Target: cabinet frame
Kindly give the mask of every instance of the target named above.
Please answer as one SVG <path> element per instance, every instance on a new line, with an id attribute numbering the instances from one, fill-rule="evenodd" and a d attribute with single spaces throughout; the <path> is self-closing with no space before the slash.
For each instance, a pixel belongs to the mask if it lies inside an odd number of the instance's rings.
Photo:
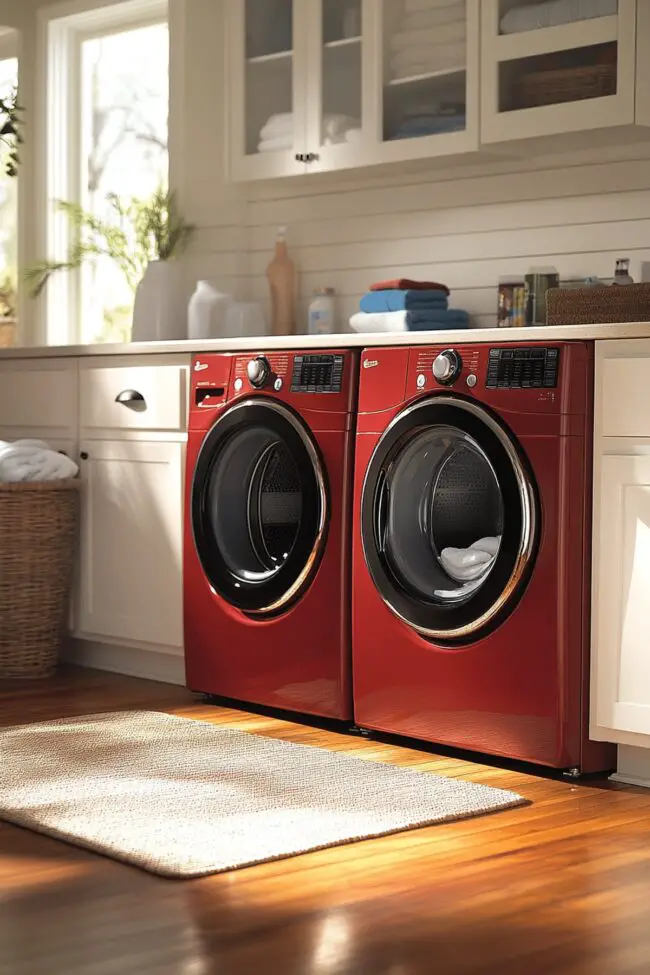
<path id="1" fill-rule="evenodd" d="M 615 131 L 635 124 L 636 76 L 637 0 L 619 0 L 618 15 L 508 35 L 499 35 L 500 0 L 481 0 L 481 127 L 480 140 L 483 145 L 516 144 L 528 139 L 571 134 L 595 130 L 611 129 Z M 500 85 L 500 64 L 528 56 L 594 45 L 612 39 L 618 40 L 617 91 L 615 95 L 585 100 L 504 112 L 499 111 Z"/>
<path id="2" fill-rule="evenodd" d="M 650 533 L 650 395 L 645 406 L 631 396 L 619 403 L 613 402 L 623 360 L 633 361 L 635 382 L 639 382 L 639 364 L 643 362 L 650 378 L 650 340 L 596 341 L 595 376 L 592 589 L 590 738 L 614 743 L 650 748 L 650 702 L 625 700 L 621 688 L 622 667 L 627 667 L 626 686 L 630 687 L 630 669 L 634 670 L 634 642 L 625 644 L 628 586 L 639 579 L 633 575 L 643 571 L 643 564 L 637 568 L 629 562 L 631 555 L 638 555 L 636 535 L 631 550 L 626 532 L 639 500 L 627 492 L 647 489 L 649 498 L 648 529 Z M 636 633 L 640 613 L 646 618 L 644 639 L 650 642 L 650 626 L 647 622 L 647 596 L 641 606 L 638 592 L 630 594 L 636 600 L 630 611 L 636 616 Z M 616 360 L 617 369 L 608 375 L 607 366 Z M 624 662 L 621 655 L 627 650 L 629 656 Z"/>

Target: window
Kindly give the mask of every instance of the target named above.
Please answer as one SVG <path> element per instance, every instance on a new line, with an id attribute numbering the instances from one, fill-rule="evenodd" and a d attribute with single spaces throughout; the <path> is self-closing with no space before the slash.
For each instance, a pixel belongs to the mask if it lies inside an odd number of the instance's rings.
<path id="1" fill-rule="evenodd" d="M 133 197 L 146 198 L 168 179 L 167 122 L 168 106 L 168 30 L 166 24 L 160 24 L 87 40 L 82 43 L 82 133 L 84 181 L 82 203 L 97 218 L 110 222 L 115 220 L 115 209 L 108 203 L 113 194 L 123 201 Z M 129 341 L 134 294 L 125 277 L 110 258 L 102 258 L 84 269 L 82 279 L 82 342 Z"/>
<path id="2" fill-rule="evenodd" d="M 133 198 L 146 199 L 160 186 L 168 186 L 169 41 L 166 4 L 158 0 L 133 0 L 49 21 L 48 123 L 47 138 L 49 165 L 47 192 L 49 204 L 48 259 L 67 260 L 75 234 L 72 220 L 58 209 L 56 201 L 64 200 L 79 205 L 95 221 L 105 226 L 120 226 L 127 232 L 129 253 L 137 249 L 129 220 L 119 215 Z M 79 269 L 53 277 L 47 287 L 47 338 L 49 342 L 122 342 L 130 339 L 135 279 L 126 276 L 112 257 L 102 255 L 85 259 Z"/>
<path id="3" fill-rule="evenodd" d="M 7 175 L 6 166 L 8 150 L 5 145 L 0 153 L 0 346 L 12 345 L 15 341 L 17 293 L 17 227 L 18 223 L 17 202 L 17 178 Z M 0 44 L 0 98 L 6 101 L 15 97 L 18 81 L 18 58 L 6 55 L 11 48 Z M 15 32 L 7 32 L 4 37 L 0 31 L 0 41 L 12 41 Z"/>

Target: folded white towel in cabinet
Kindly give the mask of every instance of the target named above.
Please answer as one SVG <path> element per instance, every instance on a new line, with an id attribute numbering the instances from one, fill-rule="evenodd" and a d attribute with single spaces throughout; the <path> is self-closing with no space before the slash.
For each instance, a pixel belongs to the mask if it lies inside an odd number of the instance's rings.
<path id="1" fill-rule="evenodd" d="M 407 14 L 400 23 L 401 31 L 409 31 L 433 28 L 437 28 L 458 21 L 466 22 L 466 10 L 464 0 L 460 1 L 457 5 L 436 9 L 416 11 Z"/>
<path id="2" fill-rule="evenodd" d="M 448 7 L 457 7 L 462 0 L 404 0 L 404 9 L 407 14 L 411 12 L 418 12 L 424 10 L 435 10 Z"/>
<path id="3" fill-rule="evenodd" d="M 258 145 L 258 152 L 264 152 L 288 150 L 293 148 L 293 134 L 277 136 L 276 137 L 266 138 L 261 140 Z"/>
<path id="4" fill-rule="evenodd" d="M 0 482 L 42 482 L 76 477 L 79 467 L 69 457 L 52 450 L 43 441 L 25 440 L 12 442 L 0 441 Z"/>
<path id="5" fill-rule="evenodd" d="M 293 134 L 294 121 L 293 118 L 293 113 L 284 113 L 271 116 L 261 130 L 260 135 L 261 140 L 278 137 L 282 135 Z"/>
<path id="6" fill-rule="evenodd" d="M 391 40 L 391 47 L 394 52 L 408 51 L 417 48 L 445 46 L 450 43 L 466 40 L 466 25 L 464 19 L 440 27 L 423 30 L 406 31 L 395 34 Z"/>
<path id="7" fill-rule="evenodd" d="M 394 79 L 422 73 L 457 69 L 462 70 L 466 64 L 466 46 L 464 42 L 456 42 L 438 47 L 416 48 L 393 55 L 391 59 L 391 69 Z"/>
<path id="8" fill-rule="evenodd" d="M 322 128 L 322 134 L 323 138 L 332 138 L 342 135 L 349 130 L 355 128 L 360 128 L 360 119 L 342 114 L 326 114 L 323 119 Z"/>
<path id="9" fill-rule="evenodd" d="M 510 10 L 501 20 L 500 28 L 502 33 L 516 33 L 566 24 L 606 16 L 615 15 L 618 11 L 618 0 L 545 0 L 545 2 L 533 3 Z"/>

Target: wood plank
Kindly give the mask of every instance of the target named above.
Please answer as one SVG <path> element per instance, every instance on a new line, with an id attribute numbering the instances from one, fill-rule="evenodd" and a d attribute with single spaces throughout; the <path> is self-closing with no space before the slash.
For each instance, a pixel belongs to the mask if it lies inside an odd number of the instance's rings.
<path id="1" fill-rule="evenodd" d="M 134 869 L 0 822 L 1 971 L 17 975 L 57 972 L 103 975 L 201 972 L 348 975 L 497 975 L 505 971 L 514 975 L 623 975 L 646 972 L 650 945 L 647 906 L 650 896 L 650 793 L 597 780 L 579 783 L 540 776 L 532 769 L 504 768 L 398 744 L 361 739 L 262 715 L 209 706 L 179 688 L 113 675 L 68 669 L 49 682 L 0 682 L 0 720 L 4 726 L 86 713 L 141 708 L 160 710 L 243 730 L 519 791 L 533 802 L 528 807 L 340 847 L 189 883 L 161 880 Z"/>

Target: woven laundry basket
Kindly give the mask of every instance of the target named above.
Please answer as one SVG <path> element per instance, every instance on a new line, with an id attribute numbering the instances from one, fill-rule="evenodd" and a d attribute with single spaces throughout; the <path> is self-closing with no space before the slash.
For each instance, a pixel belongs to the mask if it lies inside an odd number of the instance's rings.
<path id="1" fill-rule="evenodd" d="M 46 482 L 0 483 L 0 678 L 42 678 L 54 673 L 67 623 L 77 537 L 80 482 L 77 478 Z"/>

